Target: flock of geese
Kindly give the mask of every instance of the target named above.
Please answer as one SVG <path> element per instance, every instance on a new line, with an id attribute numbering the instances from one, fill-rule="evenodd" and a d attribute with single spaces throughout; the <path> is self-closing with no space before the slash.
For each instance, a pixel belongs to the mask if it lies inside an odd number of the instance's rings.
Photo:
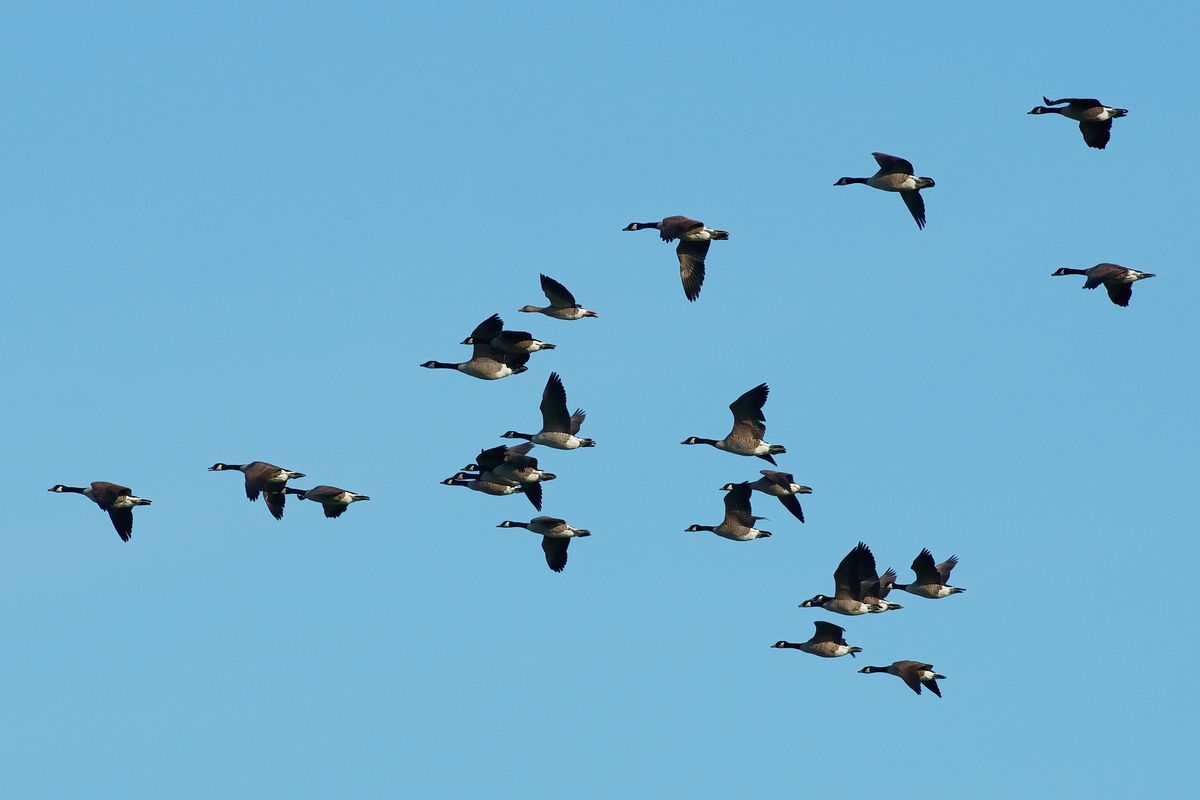
<path id="1" fill-rule="evenodd" d="M 522 494 L 539 513 L 543 508 L 543 483 L 557 479 L 530 454 L 535 446 L 568 451 L 596 446 L 592 439 L 579 436 L 587 414 L 581 409 L 570 412 L 564 383 L 558 372 L 550 372 L 539 405 L 542 426 L 535 434 L 509 430 L 499 438 L 524 440 L 520 445 L 483 448 L 472 461 L 441 483 L 495 496 Z M 879 614 L 903 608 L 886 599 L 894 589 L 927 599 L 943 599 L 965 591 L 949 584 L 956 556 L 937 564 L 930 550 L 923 548 L 910 565 L 916 579 L 901 585 L 893 568 L 878 575 L 874 553 L 860 541 L 834 569 L 834 595 L 817 594 L 800 605 L 848 616 Z M 498 313 L 480 322 L 462 344 L 472 346 L 470 359 L 459 362 L 426 361 L 421 367 L 456 371 L 481 380 L 497 380 L 526 372 L 531 354 L 556 348 L 526 331 L 506 330 Z M 798 496 L 813 492 L 787 472 L 763 469 L 758 479 L 724 484 L 724 516 L 717 525 L 691 524 L 685 532 L 708 532 L 740 543 L 770 537 L 773 533 L 755 527 L 763 518 L 752 513 L 753 492 L 775 497 L 800 524 L 806 520 Z M 288 494 L 321 506 L 327 518 L 339 517 L 354 503 L 370 497 L 326 484 L 303 490 L 287 485 L 306 474 L 257 460 L 244 464 L 215 463 L 209 471 L 241 471 L 247 498 L 253 502 L 261 496 L 271 516 L 281 521 Z M 707 445 L 733 455 L 759 458 L 778 468 L 774 457 L 788 452 L 783 445 L 767 442 L 764 409 L 770 390 L 764 382 L 739 395 L 729 406 L 734 426 L 722 439 L 688 436 L 682 445 Z M 730 232 L 710 228 L 700 221 L 676 214 L 658 221 L 629 223 L 623 231 L 657 230 L 663 243 L 677 241 L 676 252 L 685 298 L 697 301 L 704 281 L 706 258 L 712 242 L 729 240 Z M 908 160 L 876 151 L 877 173 L 867 178 L 841 177 L 834 186 L 860 184 L 899 194 L 920 230 L 926 226 L 925 203 L 920 191 L 937 185 L 932 178 L 918 176 Z M 1058 114 L 1077 121 L 1087 146 L 1104 150 L 1110 139 L 1113 120 L 1126 116 L 1128 110 L 1106 106 L 1094 99 L 1067 98 L 1053 101 L 1043 97 L 1045 105 L 1032 108 L 1029 115 Z M 108 515 L 122 542 L 133 537 L 133 508 L 152 504 L 123 485 L 96 480 L 83 488 L 56 484 L 49 492 L 82 494 Z M 548 568 L 558 573 L 566 569 L 570 540 L 592 534 L 557 517 L 539 515 L 527 521 L 503 520 L 497 528 L 522 528 L 539 536 Z M 1088 269 L 1059 268 L 1052 276 L 1082 275 L 1088 290 L 1104 286 L 1113 304 L 1128 306 L 1135 282 L 1155 275 L 1104 262 Z M 844 627 L 816 620 L 814 636 L 803 642 L 777 641 L 772 648 L 797 650 L 824 658 L 853 657 L 863 649 L 846 643 Z M 599 316 L 581 305 L 563 284 L 543 274 L 539 277 L 548 306 L 525 305 L 518 310 L 569 322 Z M 924 661 L 898 660 L 887 666 L 864 666 L 859 672 L 896 675 L 919 696 L 924 686 L 940 698 L 938 680 L 946 678 Z"/>

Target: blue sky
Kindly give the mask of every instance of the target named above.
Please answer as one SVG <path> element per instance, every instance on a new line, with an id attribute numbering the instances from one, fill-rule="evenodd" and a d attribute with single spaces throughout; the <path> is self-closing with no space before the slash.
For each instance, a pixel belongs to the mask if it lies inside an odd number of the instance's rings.
<path id="1" fill-rule="evenodd" d="M 6 724 L 0 728 L 0 783 L 10 797 L 727 796 L 921 786 L 972 797 L 1164 794 L 1185 790 L 1197 640 L 1155 561 L 1195 565 L 1196 341 L 1193 192 L 1183 180 L 1198 112 L 1180 83 L 1195 71 L 1193 6 L 1012 4 L 986 11 L 957 4 L 727 7 L 586 6 L 215 4 L 186 9 L 148 4 L 8 8 L 0 34 L 5 160 L 0 216 L 7 419 L 0 472 L 10 500 L 0 556 Z M 494 525 L 533 516 L 527 503 L 437 485 L 506 430 L 536 427 L 541 387 L 556 369 L 597 448 L 534 454 L 560 478 L 545 487 L 545 510 L 595 532 L 572 546 L 566 573 L 547 571 L 535 535 Z M 769 439 L 789 447 L 779 464 L 813 489 L 803 527 L 770 498 L 754 498 L 775 537 L 744 544 L 681 531 L 720 520 L 722 483 L 755 478 L 760 462 L 678 443 L 688 435 L 722 437 L 733 397 L 765 380 Z M 835 563 L 861 538 L 902 576 L 921 547 L 962 559 L 954 578 L 968 593 L 871 619 L 840 619 L 796 604 L 831 587 Z M 280 524 L 243 498 L 239 476 L 206 473 L 209 464 L 264 459 L 373 497 L 336 521 L 294 501 Z M 458 342 L 491 312 L 558 345 L 519 376 L 491 384 L 416 365 L 465 356 Z M 682 212 L 733 234 L 713 246 L 700 302 L 683 300 L 673 248 L 623 225 Z M 906 157 L 938 184 L 925 192 L 929 227 L 919 232 L 898 198 L 834 180 L 872 174 L 874 149 Z M 1074 122 L 1024 115 L 1043 96 L 1093 96 L 1128 109 L 1105 152 L 1085 148 Z M 149 498 L 127 546 L 89 503 L 45 489 L 114 480 Z M 1154 272 L 1125 310 L 1051 271 L 1103 260 Z M 836 662 L 768 648 L 832 617 L 865 652 Z M 514 311 L 540 300 L 538 272 L 556 276 L 601 317 L 569 324 Z M 904 658 L 930 660 L 947 676 L 941 701 L 856 669 Z"/>

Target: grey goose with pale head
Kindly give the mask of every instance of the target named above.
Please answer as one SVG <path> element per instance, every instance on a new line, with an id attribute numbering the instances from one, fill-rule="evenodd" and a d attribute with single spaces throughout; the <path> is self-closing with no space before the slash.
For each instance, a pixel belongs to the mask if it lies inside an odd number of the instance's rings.
<path id="1" fill-rule="evenodd" d="M 1110 263 L 1101 263 L 1087 269 L 1061 268 L 1052 273 L 1052 277 L 1075 275 L 1086 276 L 1082 289 L 1094 289 L 1103 284 L 1111 301 L 1121 307 L 1128 307 L 1132 294 L 1132 284 L 1139 280 L 1156 277 L 1154 273 L 1147 273 Z"/>
<path id="2" fill-rule="evenodd" d="M 772 464 L 776 464 L 773 455 L 786 453 L 786 448 L 782 445 L 766 443 L 763 439 L 766 431 L 765 418 L 762 411 L 770 391 L 766 383 L 762 383 L 738 397 L 729 407 L 734 419 L 734 424 L 730 433 L 720 441 L 692 436 L 680 443 L 686 445 L 706 444 L 718 449 L 738 455 L 762 458 Z"/>
<path id="3" fill-rule="evenodd" d="M 1043 96 L 1044 106 L 1036 106 L 1027 113 L 1032 115 L 1057 114 L 1079 122 L 1079 128 L 1085 142 L 1091 148 L 1104 149 L 1110 140 L 1113 120 L 1128 115 L 1128 109 L 1108 107 L 1095 98 L 1065 98 L 1053 101 Z"/>
<path id="4" fill-rule="evenodd" d="M 568 549 L 571 539 L 592 536 L 590 530 L 575 528 L 562 519 L 546 516 L 538 516 L 528 522 L 506 520 L 499 524 L 497 528 L 523 528 L 542 536 L 542 547 L 548 567 L 556 573 L 561 573 L 566 566 Z"/>
<path id="5" fill-rule="evenodd" d="M 245 477 L 245 489 L 247 498 L 254 503 L 261 493 L 269 511 L 276 520 L 282 520 L 286 499 L 285 488 L 286 482 L 290 479 L 306 477 L 304 473 L 287 470 L 267 462 L 254 461 L 247 464 L 227 464 L 219 462 L 210 467 L 208 471 L 241 471 Z"/>
<path id="6" fill-rule="evenodd" d="M 753 515 L 750 501 L 751 489 L 747 482 L 734 485 L 723 498 L 725 513 L 723 521 L 718 526 L 710 526 L 695 524 L 690 525 L 684 532 L 711 532 L 723 538 L 738 541 L 748 541 L 772 536 L 771 531 L 761 530 L 754 527 L 757 521 L 766 518 Z"/>
<path id="7" fill-rule="evenodd" d="M 545 308 L 531 305 L 524 306 L 517 311 L 529 313 L 540 313 L 561 320 L 571 321 L 589 317 L 596 318 L 598 314 L 579 305 L 570 291 L 557 281 L 541 273 L 540 278 L 542 290 L 551 304 Z"/>
<path id="8" fill-rule="evenodd" d="M 818 656 L 826 658 L 834 658 L 849 655 L 853 658 L 856 653 L 862 652 L 862 648 L 848 645 L 844 637 L 844 629 L 838 625 L 824 621 L 815 621 L 815 633 L 808 641 L 800 643 L 794 643 L 781 640 L 771 646 L 778 649 L 795 649 Z"/>
<path id="9" fill-rule="evenodd" d="M 900 677 L 916 694 L 920 695 L 922 686 L 929 688 L 931 692 L 940 698 L 941 693 L 936 681 L 947 677 L 936 672 L 931 664 L 908 660 L 901 660 L 887 666 L 866 666 L 858 671 L 863 674 L 884 673 Z"/>
<path id="10" fill-rule="evenodd" d="M 872 155 L 879 165 L 878 171 L 869 178 L 842 177 L 833 185 L 840 186 L 855 184 L 864 184 L 880 190 L 899 193 L 920 229 L 925 227 L 926 221 L 924 200 L 920 193 L 921 189 L 934 187 L 936 183 L 932 178 L 916 176 L 913 165 L 908 160 L 879 152 L 873 152 Z"/>
<path id="11" fill-rule="evenodd" d="M 47 491 L 55 493 L 73 493 L 80 494 L 94 502 L 102 510 L 107 512 L 113 525 L 121 540 L 127 542 L 132 538 L 133 518 L 132 510 L 135 506 L 152 505 L 151 500 L 135 496 L 129 487 L 103 481 L 93 481 L 86 487 L 74 487 L 57 484 Z"/>
<path id="12" fill-rule="evenodd" d="M 663 242 L 680 241 L 676 249 L 679 265 L 680 276 L 686 297 L 690 302 L 698 299 L 705 276 L 705 260 L 712 241 L 729 240 L 729 232 L 708 228 L 703 222 L 675 214 L 657 222 L 631 223 L 622 230 L 635 231 L 646 229 L 657 229 Z"/>

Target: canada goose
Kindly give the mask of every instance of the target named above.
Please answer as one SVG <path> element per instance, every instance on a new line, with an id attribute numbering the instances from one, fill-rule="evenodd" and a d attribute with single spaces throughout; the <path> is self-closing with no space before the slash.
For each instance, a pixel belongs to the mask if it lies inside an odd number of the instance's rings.
<path id="1" fill-rule="evenodd" d="M 285 494 L 291 494 L 299 496 L 303 500 L 309 500 L 321 504 L 326 518 L 336 518 L 343 514 L 352 502 L 371 500 L 369 496 L 350 492 L 339 488 L 327 485 L 319 485 L 308 490 L 304 490 L 288 487 L 284 489 Z"/>
<path id="2" fill-rule="evenodd" d="M 583 308 L 577 303 L 573 295 L 559 282 L 541 273 L 540 278 L 542 290 L 550 302 L 550 306 L 544 307 L 526 305 L 519 309 L 520 312 L 535 313 L 541 313 L 557 319 L 570 321 L 590 317 L 598 317 L 598 313 Z"/>
<path id="3" fill-rule="evenodd" d="M 841 561 L 834 573 L 835 585 L 835 595 L 831 597 L 819 594 L 799 605 L 803 608 L 818 607 L 844 615 L 857 615 L 883 612 L 902 608 L 899 604 L 888 603 L 883 599 L 889 591 L 889 586 L 881 586 L 881 580 L 876 572 L 875 559 L 868 546 L 860 542 Z M 895 574 L 890 570 L 884 573 L 889 583 L 895 579 Z"/>
<path id="4" fill-rule="evenodd" d="M 529 332 L 503 330 L 488 342 L 492 348 L 505 355 L 513 355 L 526 354 L 546 350 L 555 349 L 556 345 L 536 339 Z M 461 343 L 467 345 L 475 345 L 478 340 L 472 335 Z"/>
<path id="5" fill-rule="evenodd" d="M 786 453 L 786 448 L 781 445 L 767 443 L 762 439 L 766 432 L 765 419 L 762 410 L 769 393 L 768 384 L 762 383 L 738 397 L 729 407 L 734 417 L 734 424 L 730 433 L 720 441 L 692 436 L 680 443 L 686 445 L 708 444 L 724 451 L 743 456 L 756 456 L 776 465 L 773 455 Z"/>
<path id="6" fill-rule="evenodd" d="M 635 231 L 645 229 L 659 230 L 661 241 L 668 242 L 680 239 L 676 250 L 679 262 L 680 275 L 686 297 L 690 301 L 694 301 L 698 298 L 705 275 L 705 260 L 711 241 L 729 239 L 729 232 L 707 228 L 702 222 L 682 216 L 677 215 L 666 217 L 661 222 L 631 223 L 622 230 L 627 231 Z"/>
<path id="7" fill-rule="evenodd" d="M 284 490 L 287 480 L 305 477 L 304 473 L 287 470 L 266 462 L 254 461 L 244 465 L 216 463 L 208 471 L 223 471 L 234 470 L 241 471 L 245 476 L 245 492 L 250 501 L 256 501 L 261 493 L 270 512 L 276 520 L 282 520 L 286 497 Z"/>
<path id="8" fill-rule="evenodd" d="M 552 571 L 561 573 L 567 564 L 567 551 L 572 538 L 592 536 L 590 531 L 573 527 L 562 519 L 545 516 L 538 516 L 528 522 L 505 520 L 496 527 L 509 528 L 517 527 L 527 529 L 542 536 L 542 546 L 547 564 Z"/>
<path id="9" fill-rule="evenodd" d="M 901 678 L 916 694 L 920 695 L 922 684 L 929 688 L 932 692 L 940 698 L 941 693 L 936 681 L 947 677 L 935 672 L 932 664 L 908 660 L 902 660 L 885 667 L 873 666 L 866 666 L 858 671 L 866 674 L 879 673 L 887 673 Z"/>
<path id="10" fill-rule="evenodd" d="M 557 479 L 557 475 L 539 469 L 537 458 L 527 455 L 533 444 L 529 442 L 510 448 L 500 446 L 480 451 L 475 462 L 462 467 L 463 472 L 478 472 L 481 478 L 501 483 L 532 483 Z"/>
<path id="11" fill-rule="evenodd" d="M 582 447 L 593 447 L 595 443 L 591 438 L 576 437 L 587 414 L 579 408 L 572 414 L 568 414 L 565 389 L 560 377 L 555 371 L 549 375 L 540 404 L 543 421 L 542 429 L 536 434 L 528 434 L 510 430 L 501 435 L 501 438 L 517 438 L 526 439 L 534 443 L 557 449 L 570 450 Z"/>
<path id="12" fill-rule="evenodd" d="M 950 574 L 959 561 L 954 554 L 940 564 L 936 564 L 932 554 L 927 548 L 922 550 L 912 563 L 911 568 L 916 574 L 916 582 L 905 585 L 893 583 L 891 587 L 921 597 L 932 599 L 940 599 L 966 590 L 961 588 L 949 586 Z"/>
<path id="13" fill-rule="evenodd" d="M 755 521 L 767 518 L 752 515 L 750 499 L 751 490 L 748 483 L 744 482 L 734 486 L 724 497 L 725 515 L 722 523 L 716 526 L 708 526 L 692 524 L 684 532 L 712 532 L 721 537 L 737 541 L 745 541 L 772 536 L 771 532 L 754 528 Z"/>
<path id="14" fill-rule="evenodd" d="M 501 496 L 521 493 L 526 496 L 535 509 L 540 511 L 542 504 L 542 488 L 540 483 L 534 483 L 520 484 L 481 477 L 473 478 L 459 471 L 455 476 L 441 481 L 441 485 L 456 486 L 463 486 L 486 494 Z"/>
<path id="15" fill-rule="evenodd" d="M 449 363 L 430 360 L 420 365 L 425 368 L 436 369 L 454 369 L 473 377 L 485 380 L 496 380 L 526 371 L 526 363 L 529 357 L 528 353 L 511 354 L 501 352 L 491 345 L 491 341 L 502 333 L 504 323 L 498 314 L 494 314 L 474 328 L 469 341 L 474 341 L 472 357 L 469 361 L 458 363 Z"/>
<path id="16" fill-rule="evenodd" d="M 1102 263 L 1084 270 L 1063 267 L 1055 271 L 1051 276 L 1080 275 L 1086 276 L 1087 279 L 1083 285 L 1084 289 L 1094 289 L 1103 284 L 1112 302 L 1120 307 L 1127 307 L 1131 299 L 1133 283 L 1141 279 L 1154 278 L 1155 274 L 1142 272 L 1110 263 Z"/>
<path id="17" fill-rule="evenodd" d="M 1067 98 L 1051 101 L 1043 96 L 1044 106 L 1037 106 L 1026 113 L 1035 115 L 1046 114 L 1058 114 L 1079 122 L 1079 128 L 1086 144 L 1090 147 L 1103 150 L 1109 142 L 1113 120 L 1128 115 L 1127 109 L 1104 106 L 1099 100 L 1088 98 Z M 1053 108 L 1045 106 L 1057 106 L 1064 103 L 1068 105 L 1060 108 Z"/>
<path id="18" fill-rule="evenodd" d="M 849 655 L 853 658 L 856 653 L 862 652 L 862 648 L 848 645 L 844 638 L 844 629 L 837 625 L 824 621 L 814 621 L 816 632 L 808 641 L 801 643 L 793 643 L 780 640 L 771 647 L 776 648 L 797 649 L 820 657 L 833 658 Z"/>
<path id="19" fill-rule="evenodd" d="M 803 524 L 805 520 L 802 507 L 795 495 L 800 494 L 812 494 L 812 488 L 796 484 L 792 474 L 768 470 L 759 470 L 764 477 L 754 481 L 749 484 L 752 489 L 778 498 L 784 507 Z M 728 483 L 722 487 L 720 491 L 730 491 L 735 484 Z"/>
<path id="20" fill-rule="evenodd" d="M 121 540 L 127 542 L 131 539 L 133 528 L 133 506 L 152 505 L 151 500 L 134 496 L 129 488 L 113 483 L 101 481 L 94 481 L 87 487 L 73 487 L 57 484 L 47 491 L 57 493 L 76 493 L 81 494 L 94 502 L 104 511 L 108 512 L 113 525 Z"/>
<path id="21" fill-rule="evenodd" d="M 901 158 L 874 151 L 872 155 L 878 163 L 880 168 L 874 175 L 868 178 L 858 178 L 842 177 L 833 185 L 840 186 L 855 184 L 864 184 L 883 191 L 899 192 L 919 228 L 923 229 L 926 223 L 924 202 L 920 193 L 920 189 L 935 187 L 935 181 L 927 177 L 917 177 L 911 162 Z"/>

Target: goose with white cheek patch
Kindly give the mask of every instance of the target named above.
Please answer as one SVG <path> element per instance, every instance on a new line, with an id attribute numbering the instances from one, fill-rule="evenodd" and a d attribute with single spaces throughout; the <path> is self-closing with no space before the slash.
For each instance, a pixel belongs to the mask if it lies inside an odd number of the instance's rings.
<path id="1" fill-rule="evenodd" d="M 941 599 L 957 593 L 963 593 L 964 589 L 948 585 L 952 571 L 958 563 L 958 558 L 954 555 L 937 565 L 931 552 L 925 547 L 912 562 L 911 568 L 916 574 L 915 582 L 905 585 L 893 583 L 892 588 L 928 599 Z"/>
<path id="2" fill-rule="evenodd" d="M 872 155 L 879 165 L 879 170 L 869 178 L 842 177 L 833 185 L 842 186 L 854 184 L 864 184 L 880 190 L 899 193 L 917 224 L 919 229 L 923 229 L 926 223 L 925 204 L 919 190 L 933 187 L 937 184 L 932 178 L 916 176 L 913 166 L 909 160 L 874 151 Z"/>
<path id="3" fill-rule="evenodd" d="M 540 511 L 542 504 L 542 488 L 540 482 L 522 484 L 493 478 L 477 477 L 473 478 L 459 471 L 455 476 L 441 481 L 441 485 L 456 486 L 462 486 L 481 493 L 497 496 L 504 496 L 516 494 L 524 494 L 536 510 Z"/>
<path id="4" fill-rule="evenodd" d="M 862 652 L 862 648 L 848 645 L 844 637 L 844 629 L 837 625 L 824 621 L 815 621 L 815 633 L 808 641 L 800 643 L 793 643 L 781 640 L 771 646 L 778 649 L 796 649 L 807 653 L 825 658 L 835 658 L 849 655 L 853 658 L 856 653 Z"/>
<path id="5" fill-rule="evenodd" d="M 592 535 L 589 530 L 577 528 L 570 525 L 563 519 L 546 516 L 538 516 L 528 522 L 505 520 L 496 527 L 503 528 L 523 528 L 542 536 L 542 547 L 548 567 L 556 573 L 561 573 L 567 565 L 569 544 L 573 538 L 587 537 Z"/>
<path id="6" fill-rule="evenodd" d="M 748 482 L 735 485 L 724 497 L 725 515 L 720 525 L 712 526 L 692 524 L 684 532 L 711 532 L 720 537 L 736 541 L 747 541 L 769 537 L 773 534 L 769 531 L 757 529 L 754 524 L 765 517 L 753 516 L 750 499 L 751 491 Z"/>
<path id="7" fill-rule="evenodd" d="M 219 462 L 210 467 L 208 471 L 241 471 L 245 477 L 245 491 L 248 499 L 253 502 L 262 495 L 270 513 L 277 521 L 282 519 L 286 500 L 285 485 L 288 480 L 306 477 L 304 473 L 288 470 L 266 462 L 254 461 L 247 464 L 227 464 Z"/>
<path id="8" fill-rule="evenodd" d="M 800 501 L 796 498 L 796 494 L 812 494 L 812 488 L 797 484 L 790 473 L 767 470 L 760 470 L 763 477 L 754 481 L 749 484 L 752 490 L 761 492 L 778 498 L 783 506 L 796 518 L 802 523 L 806 522 Z M 730 491 L 736 484 L 728 483 L 721 487 L 721 491 Z"/>
<path id="9" fill-rule="evenodd" d="M 422 363 L 421 367 L 432 369 L 451 369 L 482 380 L 497 380 L 527 371 L 528 353 L 504 353 L 492 346 L 491 341 L 503 332 L 503 321 L 498 314 L 494 314 L 475 328 L 468 340 L 473 343 L 472 358 L 465 362 L 442 362 L 433 360 Z"/>
<path id="10" fill-rule="evenodd" d="M 1053 101 L 1043 96 L 1044 106 L 1036 106 L 1027 113 L 1032 115 L 1057 114 L 1079 122 L 1079 128 L 1085 142 L 1090 148 L 1105 149 L 1110 140 L 1113 121 L 1128 114 L 1128 109 L 1108 107 L 1095 98 L 1065 98 Z"/>
<path id="11" fill-rule="evenodd" d="M 866 666 L 858 671 L 863 674 L 884 673 L 896 676 L 902 679 L 916 694 L 920 695 L 922 687 L 929 688 L 931 692 L 940 698 L 942 695 L 936 681 L 947 677 L 937 673 L 931 664 L 908 660 L 901 660 L 887 666 Z"/>
<path id="12" fill-rule="evenodd" d="M 107 512 L 113 525 L 121 540 L 127 542 L 131 540 L 133 528 L 133 518 L 132 509 L 137 506 L 151 505 L 151 500 L 134 496 L 130 488 L 118 484 L 102 481 L 93 481 L 86 487 L 73 487 L 57 484 L 47 491 L 55 493 L 71 493 L 80 494 L 92 501 L 102 510 Z"/>
<path id="13" fill-rule="evenodd" d="M 761 458 L 776 466 L 773 455 L 786 453 L 786 448 L 782 445 L 766 443 L 763 439 L 766 433 L 765 418 L 762 411 L 769 394 L 769 387 L 764 382 L 739 396 L 729 407 L 734 419 L 734 424 L 729 434 L 721 440 L 715 440 L 693 436 L 687 438 L 680 444 L 689 445 L 709 445 L 721 450 L 737 455 Z"/>
<path id="14" fill-rule="evenodd" d="M 326 485 L 319 485 L 308 490 L 304 490 L 287 487 L 285 493 L 299 496 L 303 500 L 308 500 L 322 505 L 326 518 L 336 518 L 342 515 L 352 503 L 371 500 L 370 496 L 351 492 L 337 487 Z"/>
<path id="15" fill-rule="evenodd" d="M 803 608 L 821 608 L 835 613 L 852 616 L 901 609 L 900 605 L 886 602 L 883 598 L 890 591 L 877 574 L 874 557 L 866 543 L 859 542 L 840 562 L 834 573 L 835 593 L 834 597 L 818 594 L 799 605 Z M 889 569 L 884 575 L 888 582 L 895 580 L 895 573 Z"/>
<path id="16" fill-rule="evenodd" d="M 1131 299 L 1133 283 L 1145 279 L 1156 277 L 1153 273 L 1142 272 L 1113 263 L 1101 263 L 1087 269 L 1061 268 L 1052 273 L 1053 277 L 1073 275 L 1085 276 L 1086 280 L 1082 288 L 1093 290 L 1101 285 L 1105 287 L 1111 301 L 1121 307 L 1127 307 Z"/>
<path id="17" fill-rule="evenodd" d="M 510 430 L 501 435 L 501 438 L 519 438 L 528 440 L 533 443 L 557 449 L 568 450 L 596 446 L 592 439 L 577 436 L 587 413 L 579 409 L 569 415 L 565 389 L 560 376 L 555 371 L 549 375 L 539 407 L 543 418 L 542 429 L 534 435 Z"/>
<path id="18" fill-rule="evenodd" d="M 647 229 L 657 230 L 663 242 L 680 241 L 676 249 L 679 265 L 680 276 L 686 297 L 690 302 L 698 299 L 705 276 L 705 260 L 712 241 L 729 240 L 729 232 L 708 228 L 703 222 L 675 214 L 657 222 L 632 222 L 623 231 L 635 231 Z"/>

